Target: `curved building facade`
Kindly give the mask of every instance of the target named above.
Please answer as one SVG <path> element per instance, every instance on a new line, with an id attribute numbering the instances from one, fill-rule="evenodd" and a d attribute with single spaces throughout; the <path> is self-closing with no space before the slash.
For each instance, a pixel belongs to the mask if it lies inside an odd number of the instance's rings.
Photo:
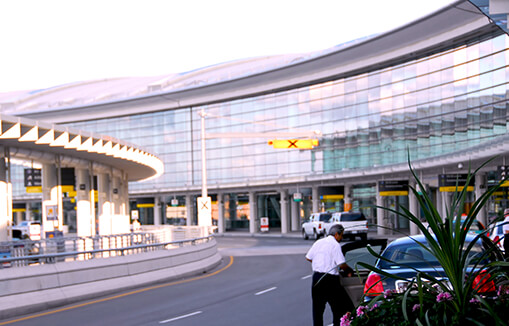
<path id="1" fill-rule="evenodd" d="M 207 184 L 214 204 L 213 215 L 221 232 L 239 228 L 258 233 L 259 217 L 269 217 L 270 226 L 284 233 L 299 230 L 301 222 L 310 212 L 320 210 L 362 210 L 372 223 L 415 231 L 408 223 L 374 206 L 387 206 L 397 210 L 403 205 L 418 213 L 413 197 L 404 193 L 383 193 L 385 182 L 402 185 L 413 183 L 407 162 L 409 158 L 437 205 L 444 210 L 450 197 L 439 179 L 464 173 L 497 154 L 496 159 L 482 170 L 470 195 L 471 200 L 497 179 L 500 167 L 505 167 L 509 151 L 509 39 L 506 33 L 471 2 L 458 1 L 430 15 L 392 31 L 316 53 L 249 59 L 226 63 L 183 74 L 143 79 L 124 79 L 73 84 L 30 94 L 17 94 L 17 99 L 1 103 L 2 112 L 48 121 L 114 137 L 143 146 L 165 162 L 164 174 L 155 180 L 130 184 L 131 199 L 150 202 L 148 211 L 139 206 L 147 224 L 171 223 L 185 217 L 188 223 L 196 223 L 196 199 L 202 187 L 201 112 L 205 113 Z M 310 150 L 276 149 L 268 145 L 268 139 L 283 139 L 292 133 L 297 138 L 319 131 L 319 145 Z M 486 222 L 492 214 L 507 206 L 507 196 L 492 199 L 480 218 Z M 88 94 L 88 98 L 77 98 L 78 94 Z"/>

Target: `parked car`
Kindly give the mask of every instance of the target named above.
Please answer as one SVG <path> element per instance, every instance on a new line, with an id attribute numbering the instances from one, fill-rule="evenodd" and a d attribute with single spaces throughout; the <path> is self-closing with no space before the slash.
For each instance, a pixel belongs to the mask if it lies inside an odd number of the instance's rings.
<path id="1" fill-rule="evenodd" d="M 491 228 L 490 226 L 489 236 L 491 240 L 495 243 L 502 252 L 505 252 L 504 247 L 504 245 L 505 237 L 503 237 L 504 233 L 503 228 L 504 223 L 509 223 L 509 219 L 507 222 L 503 221 L 500 221 L 496 223 Z"/>
<path id="2" fill-rule="evenodd" d="M 341 224 L 345 228 L 344 235 L 345 238 L 350 238 L 354 239 L 357 235 L 363 240 L 367 240 L 368 228 L 368 222 L 366 218 L 363 213 L 359 212 L 334 212 L 328 222 L 324 224 L 325 234 L 327 234 L 331 227 L 336 224 Z"/>
<path id="3" fill-rule="evenodd" d="M 329 221 L 332 215 L 330 212 L 321 212 L 319 213 L 313 213 L 302 225 L 301 229 L 303 238 L 307 240 L 310 237 L 316 240 L 317 239 L 326 234 L 324 228 L 324 224 Z"/>
<path id="4" fill-rule="evenodd" d="M 470 227 L 468 233 L 469 234 L 475 235 L 481 233 L 486 229 L 482 222 L 478 221 L 479 220 L 474 220 L 474 221 Z M 462 218 L 460 222 L 462 226 L 464 224 L 466 220 Z M 432 232 L 432 231 L 427 224 L 428 223 L 424 223 L 422 224 L 426 225 L 429 231 Z M 489 234 L 485 234 L 488 236 L 489 236 Z"/>
<path id="5" fill-rule="evenodd" d="M 405 278 L 407 280 L 402 280 L 386 277 L 374 272 L 370 272 L 366 280 L 364 289 L 365 299 L 368 300 L 388 290 L 394 290 L 401 293 L 405 291 L 416 275 L 416 271 L 410 267 L 429 274 L 438 279 L 446 277 L 443 269 L 434 256 L 419 245 L 414 240 L 418 241 L 426 245 L 427 241 L 423 235 L 417 235 L 410 237 L 404 237 L 391 242 L 383 252 L 381 256 L 393 262 L 380 259 L 377 261 L 375 266 L 387 273 Z M 476 242 L 470 253 L 472 258 L 472 264 L 475 260 L 475 257 L 481 257 L 487 248 L 494 248 L 489 257 L 484 258 L 481 264 L 491 261 L 500 260 L 504 259 L 501 251 L 493 247 L 493 242 L 485 236 L 481 236 Z M 474 241 L 475 235 L 467 235 L 466 242 L 470 243 Z"/>
<path id="6" fill-rule="evenodd" d="M 22 221 L 17 225 L 12 228 L 13 230 L 17 230 L 21 231 L 22 238 L 24 238 L 32 240 L 41 240 L 41 223 L 38 221 Z"/>

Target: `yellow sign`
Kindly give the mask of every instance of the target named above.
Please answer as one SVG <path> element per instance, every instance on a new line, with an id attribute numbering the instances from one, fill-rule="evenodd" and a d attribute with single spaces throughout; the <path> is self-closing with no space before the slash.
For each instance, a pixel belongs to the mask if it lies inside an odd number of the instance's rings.
<path id="1" fill-rule="evenodd" d="M 29 193 L 42 193 L 42 186 L 30 186 L 26 187 L 26 192 Z"/>
<path id="2" fill-rule="evenodd" d="M 279 140 L 275 139 L 277 140 L 271 140 L 267 143 L 277 149 L 293 149 L 291 148 L 300 149 L 311 149 L 319 145 L 319 141 L 316 139 L 291 139 Z"/>
<path id="3" fill-rule="evenodd" d="M 379 192 L 380 196 L 408 196 L 409 191 L 381 191 L 383 192 Z"/>
<path id="4" fill-rule="evenodd" d="M 140 203 L 136 205 L 138 209 L 139 208 L 151 208 L 155 207 L 155 204 L 153 203 Z"/>
<path id="5" fill-rule="evenodd" d="M 458 191 L 459 192 L 463 190 L 464 186 L 447 186 L 445 187 L 440 187 L 439 190 L 441 192 L 454 192 Z M 468 186 L 467 189 L 468 192 L 470 192 L 474 191 L 474 187 L 472 186 Z"/>
<path id="6" fill-rule="evenodd" d="M 324 202 L 331 202 L 338 201 L 344 199 L 344 195 L 342 194 L 337 194 L 333 195 L 325 195 L 321 196 L 321 201 Z"/>

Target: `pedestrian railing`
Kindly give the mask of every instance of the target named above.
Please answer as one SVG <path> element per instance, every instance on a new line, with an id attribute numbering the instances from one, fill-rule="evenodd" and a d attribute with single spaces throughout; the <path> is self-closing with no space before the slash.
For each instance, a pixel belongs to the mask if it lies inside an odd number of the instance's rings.
<path id="1" fill-rule="evenodd" d="M 50 264 L 50 263 L 104 258 L 129 255 L 158 250 L 175 248 L 209 241 L 213 236 L 206 236 L 189 239 L 170 241 L 161 241 L 160 237 L 156 234 L 152 232 L 135 233 L 90 237 L 64 237 L 45 239 L 38 241 L 25 240 L 5 242 L 0 242 L 0 268 L 15 267 L 37 264 Z"/>

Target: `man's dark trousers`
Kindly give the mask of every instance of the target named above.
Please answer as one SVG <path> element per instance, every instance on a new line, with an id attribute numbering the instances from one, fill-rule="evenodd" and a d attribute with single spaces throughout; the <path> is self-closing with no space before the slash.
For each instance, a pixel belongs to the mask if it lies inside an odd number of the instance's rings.
<path id="1" fill-rule="evenodd" d="M 351 311 L 355 308 L 351 300 L 345 290 L 340 284 L 340 280 L 338 275 L 334 275 L 314 272 L 312 282 L 313 319 L 313 326 L 323 326 L 323 314 L 325 309 L 326 303 L 329 303 L 333 314 L 333 320 L 334 326 L 339 326 L 341 317 L 347 312 Z"/>

